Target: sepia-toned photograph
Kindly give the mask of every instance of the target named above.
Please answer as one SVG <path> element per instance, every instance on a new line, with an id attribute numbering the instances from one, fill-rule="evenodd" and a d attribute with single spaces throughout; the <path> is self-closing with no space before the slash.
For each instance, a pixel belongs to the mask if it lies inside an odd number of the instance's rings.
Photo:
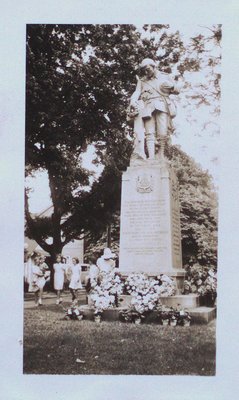
<path id="1" fill-rule="evenodd" d="M 216 346 L 218 211 L 220 112 L 222 37 L 223 26 L 219 23 L 201 25 L 137 24 L 26 24 L 25 153 L 25 221 L 23 294 L 24 298 L 23 374 L 92 375 L 175 375 L 216 376 Z"/>

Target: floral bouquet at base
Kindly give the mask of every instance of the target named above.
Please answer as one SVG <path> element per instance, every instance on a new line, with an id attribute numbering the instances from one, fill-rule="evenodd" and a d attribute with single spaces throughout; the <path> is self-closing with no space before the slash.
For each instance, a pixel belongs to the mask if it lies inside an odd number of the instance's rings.
<path id="1" fill-rule="evenodd" d="M 102 273 L 101 274 L 96 285 L 93 287 L 90 293 L 90 297 L 93 303 L 94 308 L 99 311 L 103 311 L 103 310 L 117 306 L 117 302 L 118 296 L 122 294 L 123 290 L 123 284 L 119 276 L 114 272 L 108 274 Z"/>
<path id="2" fill-rule="evenodd" d="M 190 326 L 191 322 L 191 317 L 188 313 L 188 316 L 187 314 L 183 321 L 183 326 Z"/>
<path id="3" fill-rule="evenodd" d="M 158 303 L 157 310 L 159 322 L 164 326 L 167 326 L 169 324 L 170 314 L 169 315 L 170 308 L 169 308 L 165 306 L 160 303 L 159 305 Z"/>
<path id="4" fill-rule="evenodd" d="M 216 304 L 215 303 L 217 295 L 217 278 L 215 273 L 211 270 L 209 270 L 208 273 L 208 275 L 205 281 L 205 293 L 204 293 L 206 304 L 207 306 L 212 307 Z"/>
<path id="5" fill-rule="evenodd" d="M 132 307 L 131 308 L 120 311 L 119 315 L 121 320 L 125 322 L 133 322 L 137 324 L 141 323 L 142 319 L 146 318 L 144 317 L 146 316 L 137 311 Z"/>
<path id="6" fill-rule="evenodd" d="M 127 278 L 125 282 L 126 292 L 131 295 L 131 314 L 132 310 L 137 313 L 138 313 L 141 319 L 145 317 L 152 312 L 156 310 L 160 303 L 160 296 L 172 296 L 175 292 L 175 284 L 173 280 L 165 275 L 160 275 L 160 280 L 158 279 L 148 277 L 145 273 L 131 273 Z"/>
<path id="7" fill-rule="evenodd" d="M 95 312 L 101 313 L 105 310 L 109 308 L 111 308 L 115 306 L 115 296 L 109 293 L 109 291 L 107 290 L 102 289 L 100 286 L 96 286 L 92 292 L 91 291 L 90 297 L 93 304 L 94 309 L 95 307 Z"/>
<path id="8" fill-rule="evenodd" d="M 215 302 L 217 294 L 217 276 L 214 268 L 204 267 L 199 264 L 193 264 L 195 265 L 186 267 L 187 278 L 184 282 L 184 287 L 183 294 L 189 294 L 193 293 L 195 294 L 199 294 L 201 299 L 201 305 L 213 306 Z"/>
<path id="9" fill-rule="evenodd" d="M 169 325 L 169 316 L 167 312 L 163 312 L 165 313 L 162 313 L 161 318 L 161 322 L 163 326 L 165 326 Z"/>
<path id="10" fill-rule="evenodd" d="M 107 273 L 101 272 L 100 276 L 99 277 L 99 286 L 104 289 L 109 291 L 111 295 L 112 294 L 115 295 L 115 294 L 119 295 L 123 293 L 123 287 L 124 285 L 121 278 L 120 274 L 119 274 L 114 271 Z"/>
<path id="11" fill-rule="evenodd" d="M 173 296 L 176 292 L 176 286 L 174 280 L 167 276 L 168 275 L 162 274 L 155 278 L 151 278 L 146 275 L 148 274 L 142 273 L 131 273 L 127 278 L 125 282 L 125 288 L 126 294 L 130 294 L 133 296 L 139 293 L 144 294 L 149 293 L 153 294 L 153 293 L 157 295 L 157 297 L 161 296 L 165 297 L 169 296 Z"/>
<path id="12" fill-rule="evenodd" d="M 176 326 L 178 322 L 178 311 L 173 309 L 172 306 L 169 312 L 169 322 L 170 326 Z"/>
<path id="13" fill-rule="evenodd" d="M 192 319 L 189 312 L 185 309 L 180 309 L 182 310 L 177 311 L 177 324 L 181 326 L 190 326 L 191 320 Z"/>
<path id="14" fill-rule="evenodd" d="M 95 311 L 94 313 L 96 322 L 100 322 L 104 310 L 116 307 L 118 302 L 118 296 L 123 293 L 123 284 L 119 275 L 113 271 L 110 273 L 101 273 L 98 278 L 97 283 L 92 289 L 90 293 L 90 298 L 93 304 Z"/>
<path id="15" fill-rule="evenodd" d="M 157 281 L 159 282 L 159 286 L 157 288 L 157 292 L 159 296 L 163 297 L 167 297 L 175 295 L 176 291 L 176 286 L 175 281 L 166 275 L 165 274 L 161 274 L 161 275 L 157 277 Z"/>
<path id="16" fill-rule="evenodd" d="M 125 293 L 127 294 L 134 295 L 140 293 L 138 292 L 144 293 L 149 287 L 149 280 L 147 275 L 143 273 L 131 273 L 127 278 L 125 281 Z"/>
<path id="17" fill-rule="evenodd" d="M 130 309 L 124 309 L 119 312 L 119 319 L 124 322 L 131 322 L 133 321 L 132 314 Z"/>
<path id="18" fill-rule="evenodd" d="M 70 320 L 68 319 L 75 320 L 82 320 L 84 316 L 84 315 L 80 309 L 79 311 L 79 308 L 75 306 L 72 306 L 65 310 L 65 319 Z"/>
<path id="19" fill-rule="evenodd" d="M 94 320 L 96 323 L 100 323 L 102 319 L 103 311 L 97 310 L 95 310 L 94 315 Z"/>
<path id="20" fill-rule="evenodd" d="M 144 293 L 145 294 L 140 293 L 132 295 L 131 304 L 132 309 L 136 312 L 141 315 L 145 315 L 153 311 L 156 307 L 158 301 L 158 297 L 156 294 L 148 292 Z"/>
<path id="21" fill-rule="evenodd" d="M 106 274 L 102 274 L 100 278 L 100 285 L 104 290 L 108 291 L 109 295 L 113 295 L 115 298 L 115 305 L 117 308 L 118 304 L 118 300 L 119 296 L 123 293 L 124 288 L 124 284 L 121 278 L 120 274 L 119 274 L 114 271 L 110 272 L 112 273 Z"/>

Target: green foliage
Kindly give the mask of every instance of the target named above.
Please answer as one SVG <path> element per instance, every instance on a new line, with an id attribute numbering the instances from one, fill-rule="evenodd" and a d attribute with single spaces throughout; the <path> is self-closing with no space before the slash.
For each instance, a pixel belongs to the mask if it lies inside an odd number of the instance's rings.
<path id="1" fill-rule="evenodd" d="M 195 293 L 199 294 L 199 295 L 203 296 L 207 294 L 213 294 L 216 298 L 217 290 L 217 276 L 214 269 L 206 266 L 202 266 L 199 264 L 192 265 L 186 265 L 186 279 L 184 282 L 184 294 Z"/>
<path id="2" fill-rule="evenodd" d="M 30 230 L 28 225 L 26 228 L 26 234 L 30 239 L 34 239 L 36 235 L 36 234 L 40 235 L 43 240 L 47 239 L 48 237 L 52 235 L 52 222 L 51 218 L 47 217 L 35 217 L 32 222 L 32 224 Z"/>
<path id="3" fill-rule="evenodd" d="M 216 265 L 217 261 L 217 197 L 209 174 L 201 169 L 199 165 L 191 158 L 176 146 L 172 146 L 169 150 L 169 157 L 175 170 L 179 184 L 179 191 L 181 210 L 180 209 L 181 223 L 182 243 L 183 263 L 184 265 L 189 262 L 196 261 L 203 265 Z"/>

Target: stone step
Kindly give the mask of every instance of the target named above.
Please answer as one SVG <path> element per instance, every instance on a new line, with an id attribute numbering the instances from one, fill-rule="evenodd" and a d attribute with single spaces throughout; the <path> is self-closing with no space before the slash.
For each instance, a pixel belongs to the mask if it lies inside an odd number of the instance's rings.
<path id="1" fill-rule="evenodd" d="M 216 307 L 198 307 L 189 310 L 192 317 L 192 323 L 199 324 L 207 324 L 216 317 Z M 125 307 L 118 307 L 106 310 L 103 313 L 102 319 L 106 321 L 119 321 L 119 312 L 125 309 Z M 87 305 L 81 305 L 80 308 L 84 314 L 86 319 L 90 320 L 94 320 L 94 308 Z M 158 318 L 157 313 L 154 311 L 148 315 L 144 320 L 146 323 L 157 322 Z"/>
<path id="2" fill-rule="evenodd" d="M 166 306 L 175 308 L 179 305 L 181 306 L 179 307 L 190 309 L 194 308 L 199 307 L 199 295 L 193 294 L 186 295 L 178 294 L 174 296 L 164 297 L 160 297 L 160 300 L 162 304 Z M 119 306 L 122 307 L 128 307 L 130 304 L 131 300 L 131 296 L 129 295 L 123 295 L 119 297 Z M 89 298 L 89 303 L 87 304 L 91 305 L 90 300 Z"/>
<path id="3" fill-rule="evenodd" d="M 216 307 L 212 307 L 200 306 L 202 307 L 198 307 L 191 309 L 190 310 L 190 315 L 191 315 L 194 322 L 199 324 L 208 323 L 212 320 L 216 318 Z"/>
<path id="4" fill-rule="evenodd" d="M 183 308 L 186 308 L 190 310 L 194 308 L 199 307 L 199 295 L 193 294 L 186 295 L 178 294 L 178 295 L 166 297 L 160 297 L 160 300 L 163 305 L 167 305 L 166 306 L 175 308 L 179 306 Z"/>

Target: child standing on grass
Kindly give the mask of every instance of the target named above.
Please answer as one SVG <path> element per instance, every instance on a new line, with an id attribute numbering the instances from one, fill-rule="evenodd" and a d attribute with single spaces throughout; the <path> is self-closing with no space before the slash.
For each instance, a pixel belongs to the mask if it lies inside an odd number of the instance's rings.
<path id="1" fill-rule="evenodd" d="M 32 267 L 32 280 L 29 287 L 29 291 L 31 291 L 35 293 L 35 304 L 36 306 L 40 306 L 42 305 L 42 301 L 43 289 L 46 281 L 45 278 L 45 274 L 43 270 L 41 269 L 40 264 L 40 257 L 35 257 L 34 259 L 34 263 Z"/>
<path id="2" fill-rule="evenodd" d="M 64 284 L 64 280 L 66 268 L 66 264 L 62 263 L 61 260 L 61 255 L 58 255 L 56 258 L 56 264 L 55 262 L 53 266 L 54 272 L 54 289 L 56 290 L 57 294 L 57 298 L 56 303 L 57 305 L 61 303 L 62 301 L 61 292 L 62 294 Z"/>
<path id="3" fill-rule="evenodd" d="M 95 255 L 89 257 L 89 273 L 86 277 L 86 291 L 88 292 L 97 285 L 97 281 L 100 273 L 100 271 L 97 265 L 96 264 L 96 259 L 99 258 Z"/>
<path id="4" fill-rule="evenodd" d="M 48 266 L 45 261 L 46 259 L 46 257 L 44 256 L 40 256 L 39 262 L 40 260 L 40 264 L 39 266 L 44 275 L 45 281 L 46 282 L 50 280 L 50 270 Z"/>
<path id="5" fill-rule="evenodd" d="M 78 301 L 78 290 L 82 288 L 81 277 L 81 267 L 79 263 L 79 259 L 77 257 L 73 257 L 75 258 L 72 258 L 72 265 L 68 268 L 68 272 L 70 275 L 70 281 L 69 288 L 72 295 L 72 300 L 73 304 L 76 304 Z"/>
<path id="6" fill-rule="evenodd" d="M 69 256 L 63 256 L 61 261 L 64 265 L 65 263 L 66 270 L 66 274 L 65 274 L 63 290 L 66 291 L 70 290 L 69 289 L 69 280 L 70 280 L 68 276 L 68 270 L 70 263 L 71 257 Z"/>

